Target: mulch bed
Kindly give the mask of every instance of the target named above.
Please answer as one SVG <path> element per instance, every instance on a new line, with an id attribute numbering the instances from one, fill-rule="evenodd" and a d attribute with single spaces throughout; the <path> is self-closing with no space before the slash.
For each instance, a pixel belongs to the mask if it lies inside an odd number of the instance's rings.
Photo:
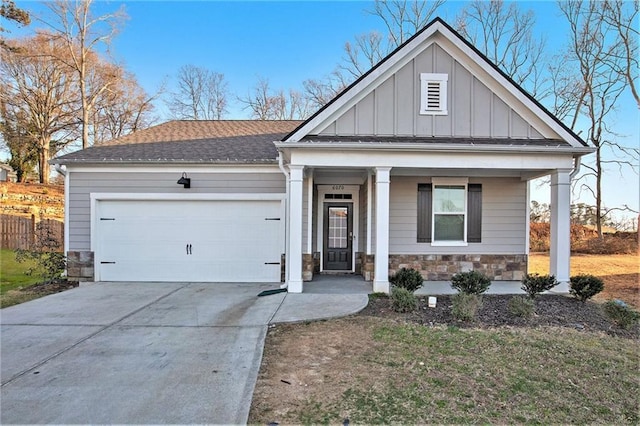
<path id="1" fill-rule="evenodd" d="M 76 281 L 69 281 L 64 279 L 60 279 L 49 283 L 40 283 L 29 286 L 22 289 L 22 291 L 37 294 L 45 295 L 52 294 L 60 292 L 71 289 L 71 288 L 78 287 L 79 283 Z"/>
<path id="2" fill-rule="evenodd" d="M 640 325 L 638 324 L 628 330 L 621 329 L 605 317 L 599 304 L 588 301 L 584 304 L 573 297 L 558 295 L 539 295 L 535 300 L 535 313 L 532 318 L 526 319 L 515 316 L 509 312 L 508 304 L 513 295 L 483 295 L 483 302 L 474 321 L 466 322 L 455 319 L 451 314 L 452 306 L 451 295 L 437 296 L 437 304 L 435 308 L 428 308 L 428 297 L 418 297 L 418 309 L 412 313 L 397 313 L 392 309 L 390 297 L 370 297 L 369 304 L 359 315 L 385 317 L 428 326 L 444 325 L 471 328 L 520 327 L 566 327 L 589 332 L 602 332 L 610 335 L 636 339 L 640 337 Z"/>

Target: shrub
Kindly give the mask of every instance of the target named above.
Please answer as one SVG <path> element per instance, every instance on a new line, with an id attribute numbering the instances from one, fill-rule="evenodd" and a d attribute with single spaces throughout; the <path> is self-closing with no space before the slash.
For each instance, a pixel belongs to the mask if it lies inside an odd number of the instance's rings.
<path id="1" fill-rule="evenodd" d="M 416 296 L 409 290 L 405 288 L 401 287 L 397 287 L 393 286 L 391 293 L 392 308 L 397 312 L 404 313 L 412 312 L 416 310 L 418 305 L 418 300 Z"/>
<path id="2" fill-rule="evenodd" d="M 41 219 L 36 226 L 34 238 L 28 249 L 15 249 L 15 259 L 19 263 L 30 261 L 34 261 L 34 266 L 26 270 L 25 274 L 37 276 L 42 279 L 43 283 L 50 284 L 60 278 L 66 267 L 66 256 L 57 250 L 60 244 L 50 223 Z"/>
<path id="3" fill-rule="evenodd" d="M 422 287 L 423 283 L 423 278 L 419 271 L 409 268 L 402 268 L 389 278 L 389 280 L 394 286 L 406 289 L 412 293 Z"/>
<path id="4" fill-rule="evenodd" d="M 535 309 L 534 301 L 530 298 L 523 296 L 518 295 L 511 298 L 508 304 L 508 311 L 513 315 L 519 317 L 528 319 L 533 316 Z"/>
<path id="5" fill-rule="evenodd" d="M 530 298 L 535 298 L 539 294 L 545 291 L 549 290 L 558 284 L 558 282 L 553 275 L 541 275 L 537 274 L 527 274 L 522 280 L 522 284 L 521 289 L 527 293 Z"/>
<path id="6" fill-rule="evenodd" d="M 570 293 L 582 302 L 584 302 L 604 290 L 604 282 L 599 278 L 595 276 L 586 274 L 581 274 L 570 278 Z"/>
<path id="7" fill-rule="evenodd" d="M 472 321 L 475 319 L 477 312 L 482 305 L 482 296 L 477 294 L 459 293 L 452 297 L 452 314 L 455 319 L 465 321 Z"/>
<path id="8" fill-rule="evenodd" d="M 630 329 L 640 318 L 640 314 L 631 308 L 621 300 L 611 300 L 603 303 L 603 309 L 606 316 L 620 327 L 624 329 Z"/>
<path id="9" fill-rule="evenodd" d="M 451 278 L 451 286 L 461 293 L 479 295 L 485 292 L 491 284 L 491 281 L 488 277 L 481 273 L 476 271 L 469 271 L 456 274 Z"/>

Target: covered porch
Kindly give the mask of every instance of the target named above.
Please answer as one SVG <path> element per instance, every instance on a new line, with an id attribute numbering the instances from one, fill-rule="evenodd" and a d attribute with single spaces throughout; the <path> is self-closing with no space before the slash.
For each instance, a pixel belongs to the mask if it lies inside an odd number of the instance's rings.
<path id="1" fill-rule="evenodd" d="M 287 212 L 285 268 L 285 285 L 292 293 L 338 291 L 341 284 L 352 291 L 389 293 L 389 275 L 402 267 L 412 267 L 421 271 L 425 279 L 424 294 L 447 294 L 452 292 L 448 279 L 453 273 L 476 269 L 491 276 L 494 290 L 501 293 L 520 292 L 519 281 L 527 269 L 529 217 L 528 181 L 541 176 L 551 176 L 551 243 L 550 270 L 561 284 L 557 291 L 568 292 L 570 248 L 569 243 L 570 182 L 574 164 L 573 156 L 566 152 L 548 152 L 512 153 L 507 150 L 478 149 L 474 152 L 430 150 L 418 147 L 388 150 L 371 147 L 323 147 L 280 143 L 281 166 L 287 177 Z M 481 234 L 482 241 L 473 239 L 470 221 L 472 198 L 465 198 L 464 236 L 461 241 L 445 243 L 420 239 L 421 228 L 432 226 L 420 223 L 420 204 L 430 197 L 420 193 L 422 185 L 448 184 L 453 182 L 469 193 L 474 185 L 482 187 Z M 347 273 L 355 275 L 342 280 L 331 273 Z M 425 220 L 432 221 L 433 215 L 429 213 Z"/>

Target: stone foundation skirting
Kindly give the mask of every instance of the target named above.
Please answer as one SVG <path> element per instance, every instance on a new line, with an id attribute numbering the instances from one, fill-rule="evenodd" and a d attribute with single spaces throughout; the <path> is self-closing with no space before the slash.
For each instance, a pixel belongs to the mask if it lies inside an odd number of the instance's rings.
<path id="1" fill-rule="evenodd" d="M 359 255 L 361 267 L 361 271 L 360 273 L 363 277 L 365 281 L 373 281 L 374 279 L 375 263 L 374 265 L 375 255 L 368 255 L 360 251 Z"/>
<path id="2" fill-rule="evenodd" d="M 403 267 L 418 270 L 423 276 L 425 280 L 434 281 L 449 281 L 454 274 L 473 270 L 483 273 L 492 280 L 519 281 L 526 275 L 528 264 L 528 255 L 520 255 L 389 255 L 389 275 L 393 274 Z"/>
<path id="3" fill-rule="evenodd" d="M 302 260 L 302 277 L 303 281 L 312 281 L 315 268 L 315 264 L 313 254 L 308 254 L 304 253 Z"/>
<path id="4" fill-rule="evenodd" d="M 90 251 L 69 251 L 67 254 L 67 276 L 70 281 L 77 281 L 81 282 L 86 281 L 94 281 L 94 253 Z"/>

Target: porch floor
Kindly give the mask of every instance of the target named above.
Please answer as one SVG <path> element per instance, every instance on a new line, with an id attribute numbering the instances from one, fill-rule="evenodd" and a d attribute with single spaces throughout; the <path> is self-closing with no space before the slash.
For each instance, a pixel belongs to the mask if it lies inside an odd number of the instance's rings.
<path id="1" fill-rule="evenodd" d="M 363 277 L 359 275 L 346 274 L 342 275 L 335 275 L 315 274 L 312 281 L 304 283 L 304 293 L 315 294 L 369 294 L 373 292 L 371 281 L 364 281 Z M 416 295 L 438 295 L 455 294 L 456 292 L 451 286 L 450 281 L 424 281 L 423 287 L 415 292 Z M 521 281 L 494 281 L 486 294 L 524 294 L 520 287 Z"/>

